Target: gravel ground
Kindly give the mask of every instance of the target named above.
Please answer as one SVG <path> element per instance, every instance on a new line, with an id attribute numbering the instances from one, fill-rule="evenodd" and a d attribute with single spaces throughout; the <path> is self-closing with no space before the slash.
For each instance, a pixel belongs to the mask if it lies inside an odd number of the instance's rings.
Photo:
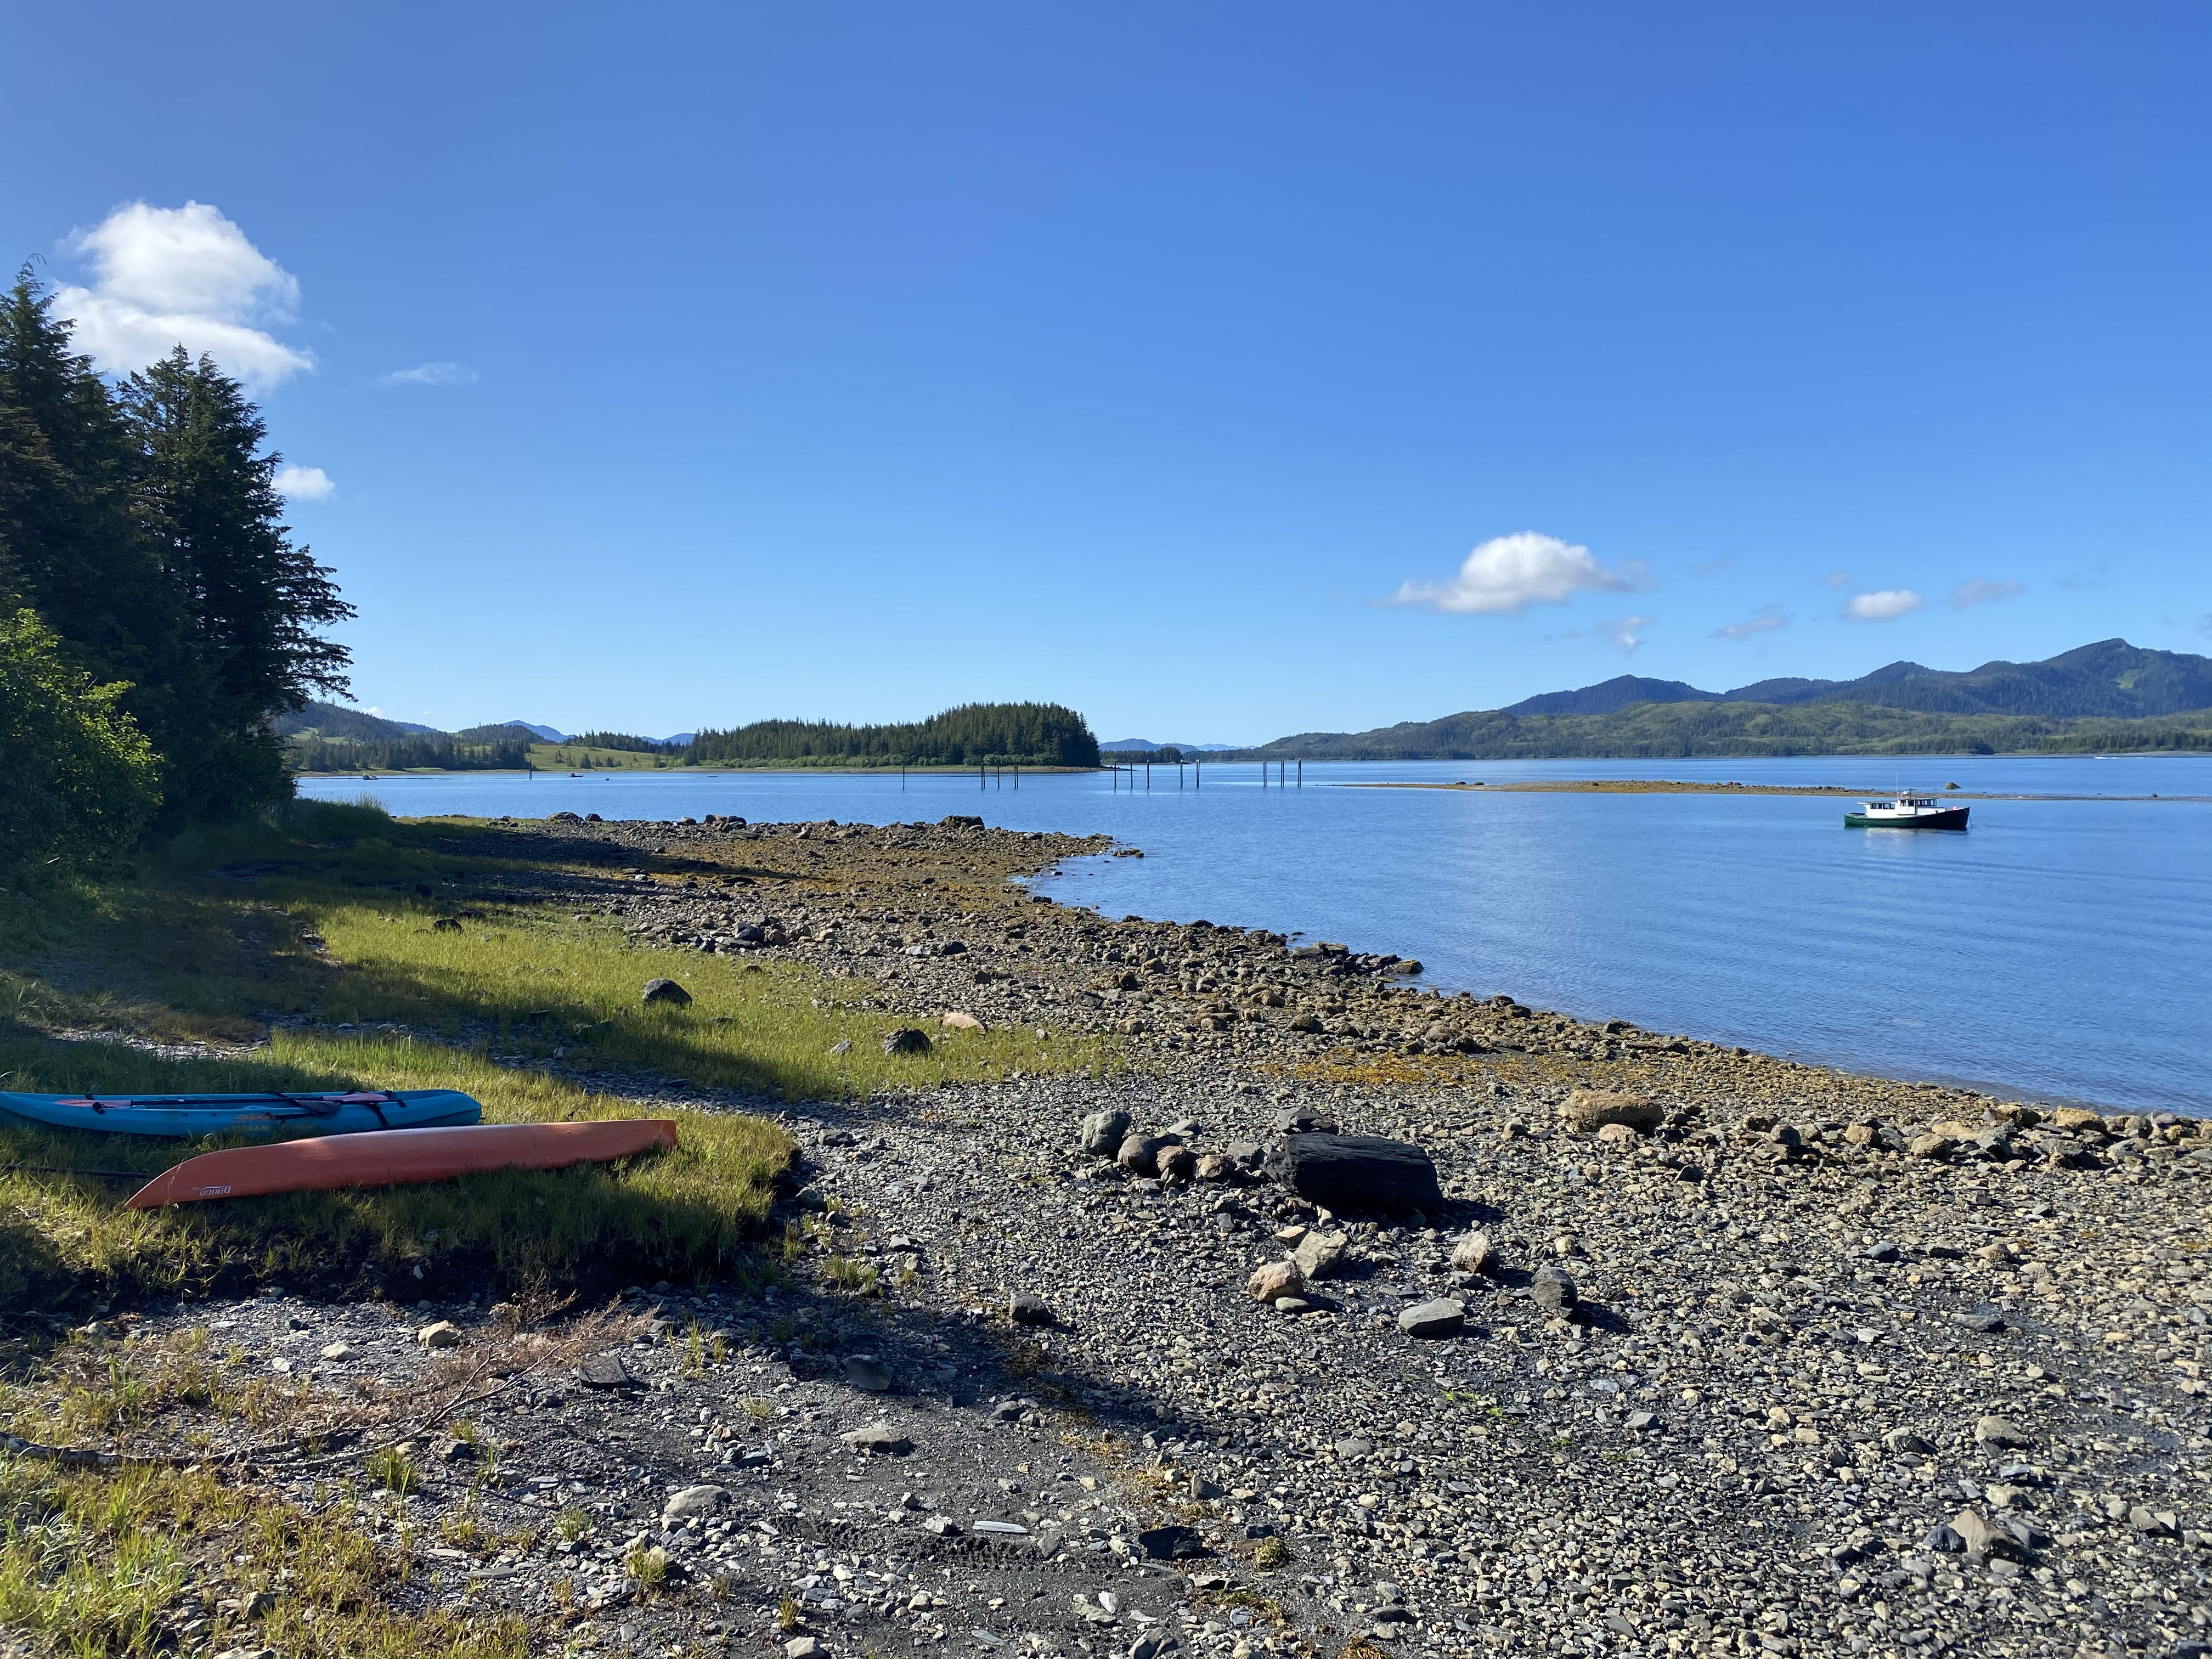
<path id="1" fill-rule="evenodd" d="M 1121 1032 L 1131 1068 L 776 1111 L 802 1145 L 806 1185 L 787 1200 L 781 1281 L 769 1290 L 636 1288 L 635 1334 L 593 1361 L 539 1369 L 471 1411 L 473 1444 L 422 1437 L 414 1493 L 349 1499 L 376 1524 L 444 1534 L 404 1592 L 421 1602 L 514 1607 L 574 1651 L 1005 1652 L 1055 1654 L 1456 1652 L 1927 1655 L 2200 1653 L 2212 1607 L 2206 1386 L 2212 1295 L 2203 1267 L 2212 1149 L 2197 1122 L 2043 1109 L 1966 1091 L 1834 1073 L 1688 1040 L 1413 989 L 1397 960 L 1220 927 L 1114 922 L 1031 900 L 1006 878 L 1102 846 L 945 824 L 802 826 L 568 825 L 615 861 L 653 854 L 656 882 L 614 867 L 563 892 L 656 940 L 795 956 L 873 981 L 885 1012 L 935 1030 L 945 1013 Z M 513 1318 L 481 1305 L 313 1306 L 277 1293 L 243 1304 L 156 1307 L 108 1329 L 133 1341 L 193 1327 L 329 1391 L 404 1388 L 505 1335 Z M 1334 1213 L 1254 1173 L 1298 1118 L 1425 1148 L 1441 1180 L 1431 1212 Z M 1084 1132 L 1102 1112 L 1212 1157 L 1164 1182 L 1118 1133 Z M 1254 1270 L 1297 1256 L 1305 1269 L 1285 1301 L 1254 1300 Z M 459 1346 L 444 1354 L 416 1339 L 441 1321 Z M 650 1079 L 589 1079 L 650 1100 Z"/>

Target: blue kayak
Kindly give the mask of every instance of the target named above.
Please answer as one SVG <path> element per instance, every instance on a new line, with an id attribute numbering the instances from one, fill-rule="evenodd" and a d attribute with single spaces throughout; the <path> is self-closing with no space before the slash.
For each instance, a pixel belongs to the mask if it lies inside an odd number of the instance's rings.
<path id="1" fill-rule="evenodd" d="M 0 1091 L 0 1113 L 52 1127 L 111 1133 L 179 1138 L 233 1133 L 265 1135 L 283 1129 L 334 1134 L 393 1129 L 471 1125 L 481 1121 L 481 1106 L 475 1098 L 453 1091 L 422 1091 L 215 1094 L 70 1096 Z"/>

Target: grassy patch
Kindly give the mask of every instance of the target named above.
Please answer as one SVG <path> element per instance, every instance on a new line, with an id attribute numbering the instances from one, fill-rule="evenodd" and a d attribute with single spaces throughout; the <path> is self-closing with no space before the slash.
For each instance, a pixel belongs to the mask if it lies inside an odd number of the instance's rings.
<path id="1" fill-rule="evenodd" d="M 300 801 L 267 822 L 190 836 L 164 849 L 140 880 L 0 906 L 0 1020 L 45 1030 L 113 1030 L 175 1041 L 249 1042 L 272 1016 L 303 1017 L 327 1025 L 395 1022 L 452 1039 L 487 1041 L 500 1055 L 643 1067 L 692 1082 L 797 1098 L 854 1097 L 878 1089 L 1000 1079 L 1012 1071 L 1096 1070 L 1116 1062 L 1115 1047 L 1103 1038 L 1042 1036 L 1027 1025 L 986 1033 L 935 1031 L 930 1054 L 884 1055 L 882 1039 L 905 1020 L 871 1006 L 876 988 L 864 978 L 832 978 L 807 965 L 634 946 L 605 918 L 577 919 L 558 887 L 609 879 L 608 865 L 581 862 L 589 848 L 466 820 L 395 821 L 373 808 Z M 623 848 L 611 862 L 686 882 L 718 869 L 696 851 L 654 859 Z M 640 1004 L 642 986 L 654 977 L 678 979 L 695 999 L 685 1009 Z M 840 878 L 831 868 L 791 880 L 834 889 Z"/>
<path id="2" fill-rule="evenodd" d="M 1029 1026 L 980 1032 L 934 1031 L 929 1054 L 885 1055 L 883 1039 L 909 1019 L 867 1006 L 875 988 L 866 980 L 830 978 L 803 965 L 629 946 L 606 921 L 574 921 L 520 907 L 487 912 L 455 932 L 433 930 L 428 915 L 409 908 L 321 902 L 307 913 L 346 969 L 322 990 L 318 1008 L 324 1020 L 431 1024 L 455 1038 L 478 1030 L 503 1054 L 635 1064 L 696 1083 L 799 1098 L 852 1097 L 885 1085 L 908 1089 L 1002 1079 L 1013 1070 L 1096 1069 L 1108 1059 L 1101 1039 L 1040 1036 Z M 640 1003 L 642 985 L 656 976 L 677 980 L 694 999 L 686 1008 Z"/>
<path id="3" fill-rule="evenodd" d="M 625 1163 L 545 1172 L 507 1170 L 422 1186 L 255 1198 L 134 1212 L 121 1206 L 137 1181 L 209 1145 L 51 1129 L 0 1119 L 0 1307 L 100 1300 L 270 1282 L 335 1289 L 396 1280 L 442 1285 L 647 1277 L 693 1279 L 738 1269 L 792 1155 L 788 1138 L 761 1118 L 680 1112 L 678 1148 Z M 0 1039 L 0 1064 L 15 1088 L 201 1091 L 362 1086 L 459 1088 L 477 1097 L 490 1121 L 577 1120 L 637 1115 L 625 1102 L 441 1045 L 380 1036 L 279 1032 L 267 1047 L 233 1059 L 173 1060 L 117 1043 Z M 102 1170 L 124 1178 L 52 1174 L 53 1170 Z"/>
<path id="4" fill-rule="evenodd" d="M 492 1122 L 632 1116 L 636 1109 L 551 1074 L 617 1069 L 790 1098 L 843 1097 L 1117 1063 L 1109 1040 L 1015 1030 L 940 1033 L 927 1055 L 884 1055 L 882 1039 L 903 1021 L 873 1004 L 873 986 L 805 966 L 632 946 L 606 919 L 574 914 L 579 888 L 626 881 L 770 880 L 831 890 L 850 877 L 810 855 L 804 876 L 750 871 L 696 845 L 670 857 L 469 820 L 395 821 L 372 806 L 301 802 L 255 823 L 190 835 L 161 851 L 134 879 L 0 903 L 0 1087 L 33 1091 L 198 1091 L 351 1087 L 451 1087 L 477 1096 Z M 0 1310 L 269 1284 L 337 1291 L 697 1279 L 738 1271 L 792 1152 L 788 1139 L 757 1118 L 681 1112 L 678 1149 L 625 1164 L 541 1174 L 512 1171 L 422 1187 L 248 1200 L 137 1213 L 120 1206 L 142 1178 L 213 1145 L 52 1131 L 0 1119 Z M 694 1000 L 681 1009 L 640 1003 L 644 982 L 677 978 Z M 997 890 L 1006 870 L 979 866 L 939 886 Z"/>
<path id="5" fill-rule="evenodd" d="M 433 1655 L 447 1659 L 520 1659 L 528 1648 L 520 1620 L 438 1613 L 396 1615 L 385 1598 L 409 1573 L 411 1545 L 374 1501 L 343 1485 L 323 1488 L 302 1504 L 221 1478 L 212 1466 L 75 1469 L 0 1455 L 0 1629 L 27 1638 L 32 1654 L 118 1656 L 267 1646 L 306 1659 Z M 143 1419 L 149 1390 L 182 1405 L 169 1373 L 201 1380 L 236 1368 L 183 1355 L 181 1364 L 143 1368 L 116 1361 L 117 1382 L 10 1389 L 0 1394 L 0 1421 L 31 1435 L 91 1419 L 116 1425 Z M 220 1377 L 193 1401 L 217 1418 L 261 1421 L 270 1402 L 234 1378 Z"/>

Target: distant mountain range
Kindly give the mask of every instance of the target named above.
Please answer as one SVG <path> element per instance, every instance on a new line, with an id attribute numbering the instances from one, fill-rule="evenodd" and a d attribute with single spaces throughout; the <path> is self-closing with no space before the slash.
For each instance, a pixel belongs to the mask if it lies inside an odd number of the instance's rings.
<path id="1" fill-rule="evenodd" d="M 1510 715 L 1600 714 L 1641 702 L 1732 702 L 1789 706 L 1820 702 L 1857 703 L 1936 714 L 2033 715 L 2046 718 L 2142 718 L 2212 708 L 2212 658 L 2136 647 L 2115 639 L 2087 645 L 2039 662 L 1992 661 L 1968 672 L 1940 671 L 1901 659 L 1849 682 L 1788 678 L 1766 679 L 1724 692 L 1710 692 L 1680 682 L 1621 676 L 1588 687 L 1535 696 L 1498 711 Z"/>
<path id="2" fill-rule="evenodd" d="M 1171 748 L 1184 753 L 1234 751 L 1240 746 L 1233 744 L 1158 742 L 1137 738 L 1100 743 L 1101 752 L 1152 751 Z"/>
<path id="3" fill-rule="evenodd" d="M 1499 710 L 1475 711 L 1356 733 L 1307 732 L 1237 753 L 1322 759 L 1449 759 L 1844 753 L 1921 753 L 2212 748 L 2212 658 L 2136 647 L 2115 638 L 2037 662 L 1993 661 L 1966 672 L 1942 671 L 1901 660 L 1849 682 L 1774 678 L 1719 694 L 1678 682 L 1623 676 L 1577 690 L 1541 694 Z"/>
<path id="4" fill-rule="evenodd" d="M 413 735 L 451 736 L 477 743 L 514 740 L 567 744 L 575 737 L 549 726 L 517 720 L 474 726 L 451 732 L 430 726 L 390 720 L 332 704 L 314 702 L 300 712 L 282 716 L 275 723 L 275 729 L 283 736 L 313 735 L 335 740 L 362 742 L 391 741 Z M 686 731 L 657 741 L 673 745 L 689 744 L 697 734 Z"/>

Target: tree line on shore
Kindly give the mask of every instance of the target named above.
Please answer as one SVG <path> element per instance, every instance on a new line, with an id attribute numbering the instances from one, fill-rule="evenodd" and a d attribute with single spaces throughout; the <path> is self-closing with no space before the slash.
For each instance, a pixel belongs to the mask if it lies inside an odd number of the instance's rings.
<path id="1" fill-rule="evenodd" d="M 470 728 L 456 734 L 412 732 L 338 708 L 315 704 L 287 718 L 293 763 L 300 771 L 362 772 L 428 768 L 461 770 L 599 765 L 592 754 L 640 755 L 674 766 L 878 768 L 991 765 L 1093 767 L 1100 763 L 1098 743 L 1081 714 L 1058 704 L 968 703 L 916 722 L 875 725 L 776 720 L 699 732 L 687 741 L 671 742 L 610 732 L 586 732 L 556 744 L 539 741 L 527 728 L 513 725 Z"/>
<path id="2" fill-rule="evenodd" d="M 283 743 L 270 721 L 318 693 L 344 694 L 349 653 L 321 630 L 352 615 L 327 569 L 290 538 L 259 410 L 211 360 L 176 350 L 111 386 L 72 345 L 72 329 L 26 265 L 0 301 L 0 886 L 94 866 L 136 845 L 145 834 L 238 817 L 287 798 L 291 788 Z"/>

